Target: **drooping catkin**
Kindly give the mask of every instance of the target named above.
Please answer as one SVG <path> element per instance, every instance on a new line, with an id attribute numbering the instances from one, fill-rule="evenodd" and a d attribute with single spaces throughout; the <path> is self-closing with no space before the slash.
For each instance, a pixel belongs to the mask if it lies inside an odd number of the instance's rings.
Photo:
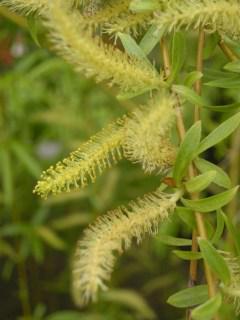
<path id="1" fill-rule="evenodd" d="M 126 158 L 135 163 L 141 163 L 143 170 L 150 173 L 155 170 L 163 171 L 169 168 L 174 162 L 176 153 L 176 149 L 170 141 L 169 132 L 174 122 L 175 116 L 174 108 L 175 100 L 173 96 L 165 92 L 163 92 L 155 97 L 145 106 L 139 108 L 129 116 L 126 122 L 126 127 L 124 143 L 124 154 Z"/>
<path id="2" fill-rule="evenodd" d="M 76 70 L 82 72 L 89 77 L 94 76 L 97 81 L 107 80 L 110 85 L 117 85 L 123 90 L 140 90 L 149 87 L 157 88 L 162 85 L 165 86 L 165 84 L 155 69 L 144 62 L 128 56 L 119 50 L 111 46 L 105 45 L 99 37 L 92 38 L 91 32 L 84 31 L 84 20 L 78 12 L 67 10 L 61 0 L 56 4 L 52 5 L 46 24 L 51 31 L 51 38 L 57 51 L 68 61 L 74 65 Z"/>
<path id="3" fill-rule="evenodd" d="M 121 146 L 124 136 L 124 132 L 122 124 L 120 120 L 115 123 L 109 125 L 94 136 L 87 142 L 82 144 L 79 149 L 71 153 L 69 157 L 58 163 L 53 167 L 51 167 L 43 173 L 34 190 L 35 193 L 45 198 L 50 194 L 57 194 L 65 191 L 69 191 L 73 188 L 85 187 L 90 181 L 94 182 L 97 174 L 101 174 L 105 168 L 110 167 L 114 163 L 115 163 L 122 158 Z"/>
<path id="4" fill-rule="evenodd" d="M 200 26 L 211 32 L 219 31 L 221 33 L 225 33 L 231 36 L 240 37 L 240 23 L 239 14 L 240 0 L 171 0 L 165 4 L 165 10 L 156 14 L 155 18 L 153 19 L 153 23 L 169 32 L 175 29 L 183 28 L 187 29 L 191 28 L 196 29 L 200 27 Z"/>
<path id="5" fill-rule="evenodd" d="M 96 299 L 99 289 L 106 290 L 106 283 L 110 278 L 116 259 L 116 253 L 121 254 L 124 250 L 129 248 L 135 238 L 138 244 L 143 238 L 145 234 L 157 234 L 159 223 L 163 220 L 168 218 L 170 214 L 175 208 L 180 195 L 179 191 L 173 194 L 168 194 L 157 191 L 146 195 L 143 197 L 129 203 L 127 207 L 120 207 L 103 216 L 99 217 L 97 221 L 85 231 L 84 237 L 77 245 L 73 268 L 73 293 L 76 301 L 80 306 Z"/>

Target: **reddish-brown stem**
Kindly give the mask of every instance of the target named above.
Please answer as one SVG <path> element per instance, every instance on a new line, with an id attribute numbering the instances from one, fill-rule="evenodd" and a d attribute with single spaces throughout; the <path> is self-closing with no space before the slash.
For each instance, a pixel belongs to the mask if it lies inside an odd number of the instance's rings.
<path id="1" fill-rule="evenodd" d="M 179 102 L 179 99 L 177 99 L 177 103 L 175 108 L 176 112 L 177 122 L 177 128 L 180 141 L 183 141 L 186 133 L 183 117 L 181 109 Z M 161 49 L 163 61 L 164 69 L 166 77 L 168 77 L 170 73 L 171 68 L 169 56 L 167 47 L 164 38 L 161 41 Z M 205 262 L 204 267 L 205 271 L 205 275 L 208 286 L 209 297 L 213 297 L 216 292 L 215 286 L 215 282 L 211 272 L 207 264 Z M 199 213 L 196 212 L 195 215 L 197 225 L 198 233 L 202 238 L 207 239 L 207 235 L 204 222 L 203 216 Z M 195 175 L 194 169 L 192 163 L 188 169 L 188 177 L 192 179 Z M 191 272 L 195 280 L 197 276 L 197 268 L 192 266 Z M 191 194 L 192 199 L 196 199 L 198 195 L 194 194 Z M 195 245 L 197 245 L 197 239 L 195 236 Z M 219 318 L 215 317 L 215 320 Z"/>

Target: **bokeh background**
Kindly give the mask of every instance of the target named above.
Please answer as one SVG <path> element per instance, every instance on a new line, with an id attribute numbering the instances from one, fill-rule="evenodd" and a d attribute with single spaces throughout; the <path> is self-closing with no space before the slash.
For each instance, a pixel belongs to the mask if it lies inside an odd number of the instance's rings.
<path id="1" fill-rule="evenodd" d="M 41 200 L 32 191 L 42 171 L 64 157 L 113 119 L 125 113 L 133 108 L 133 103 L 124 101 L 120 103 L 114 96 L 114 91 L 76 74 L 72 68 L 48 49 L 48 43 L 34 18 L 26 19 L 9 12 L 4 7 L 0 7 L 0 302 L 0 319 L 5 320 L 23 319 L 28 320 L 108 320 L 153 319 L 168 320 L 184 318 L 184 311 L 173 308 L 165 302 L 172 293 L 187 286 L 188 263 L 180 261 L 163 242 L 163 236 L 144 240 L 141 246 L 135 246 L 118 260 L 108 292 L 102 294 L 98 302 L 80 310 L 74 305 L 71 293 L 71 263 L 77 240 L 81 237 L 83 229 L 99 215 L 148 191 L 155 189 L 159 183 L 159 177 L 152 177 L 144 175 L 139 166 L 123 161 L 99 177 L 96 183 L 83 190 Z M 176 216 L 160 226 L 160 234 L 186 237 L 190 237 L 190 229 Z M 207 156 L 220 162 L 223 168 L 227 168 L 229 159 L 224 156 L 231 142 L 227 141 Z M 211 57 L 209 64 L 218 66 L 224 62 L 212 45 L 211 39 L 205 53 L 206 57 Z M 221 114 L 214 118 L 207 111 L 203 115 L 206 130 L 210 131 L 215 125 L 215 121 L 222 120 Z M 230 93 L 213 92 L 210 97 L 216 103 L 228 101 Z M 193 63 L 196 40 L 193 35 L 190 43 L 191 49 L 188 53 L 188 64 Z M 186 112 L 186 120 L 190 122 L 191 116 Z M 156 63 L 158 63 L 158 50 L 156 52 Z"/>

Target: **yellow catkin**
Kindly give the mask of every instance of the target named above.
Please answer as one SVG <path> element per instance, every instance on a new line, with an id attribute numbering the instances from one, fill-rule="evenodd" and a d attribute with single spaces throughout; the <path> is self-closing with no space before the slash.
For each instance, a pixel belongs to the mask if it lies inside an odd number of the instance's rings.
<path id="1" fill-rule="evenodd" d="M 5 5 L 10 7 L 12 9 L 17 11 L 21 11 L 25 13 L 25 14 L 29 14 L 36 11 L 40 13 L 44 10 L 45 10 L 48 4 L 49 0 L 3 0 L 2 2 L 1 0 L 1 5 Z"/>
<path id="2" fill-rule="evenodd" d="M 94 182 L 97 174 L 101 174 L 105 168 L 109 167 L 120 159 L 122 159 L 121 146 L 124 135 L 123 126 L 119 123 L 111 124 L 94 136 L 87 142 L 82 144 L 79 149 L 71 153 L 69 157 L 58 163 L 57 163 L 55 167 L 51 167 L 46 171 L 42 175 L 34 190 L 35 193 L 45 198 L 50 194 L 57 194 L 63 192 L 67 192 L 72 189 L 86 186 L 90 181 Z"/>
<path id="3" fill-rule="evenodd" d="M 129 116 L 126 122 L 124 145 L 124 154 L 126 158 L 135 163 L 141 163 L 143 170 L 150 173 L 155 170 L 164 171 L 170 167 L 174 162 L 176 154 L 176 150 L 169 138 L 169 132 L 173 124 L 175 118 L 175 114 L 174 110 L 175 100 L 173 96 L 164 92 L 155 97 L 145 106 L 139 108 Z"/>
<path id="4" fill-rule="evenodd" d="M 210 32 L 219 31 L 234 37 L 239 37 L 240 33 L 240 27 L 239 10 L 240 4 L 239 0 L 171 0 L 165 4 L 165 10 L 156 14 L 155 18 L 153 19 L 153 23 L 169 32 L 173 30 L 183 28 L 187 29 L 192 28 L 196 29 L 200 27 L 203 27 Z"/>
<path id="5" fill-rule="evenodd" d="M 111 35 L 117 35 L 118 32 L 128 33 L 133 35 L 135 37 L 142 31 L 147 28 L 147 27 L 152 19 L 152 14 L 150 13 L 135 13 L 128 11 L 122 13 L 122 15 L 113 20 L 108 23 L 105 24 L 104 28 L 104 32 Z"/>
<path id="6" fill-rule="evenodd" d="M 103 27 L 105 23 L 112 23 L 110 22 L 120 16 L 122 12 L 126 12 L 128 9 L 130 2 L 130 0 L 113 0 L 115 1 L 111 1 L 102 7 L 97 10 L 93 12 L 92 10 L 89 11 L 88 7 L 83 9 L 83 14 L 85 18 L 85 22 L 86 26 L 90 26 L 91 27 L 96 28 L 99 26 Z"/>
<path id="7" fill-rule="evenodd" d="M 138 244 L 145 234 L 157 234 L 159 223 L 168 218 L 170 213 L 175 209 L 176 203 L 180 197 L 180 193 L 168 194 L 157 191 L 129 203 L 127 207 L 121 207 L 103 216 L 99 217 L 97 221 L 85 231 L 84 237 L 77 245 L 73 268 L 73 293 L 77 304 L 82 305 L 87 303 L 92 300 L 96 300 L 99 289 L 106 290 L 106 283 L 109 279 L 113 270 L 116 258 L 116 253 L 121 254 L 124 249 L 128 249 L 135 238 Z"/>
<path id="8" fill-rule="evenodd" d="M 110 85 L 117 85 L 123 90 L 131 89 L 133 91 L 143 89 L 147 87 L 154 88 L 165 85 L 163 81 L 155 69 L 148 64 L 144 62 L 128 56 L 119 50 L 111 46 L 105 45 L 99 37 L 92 38 L 91 34 L 84 30 L 84 22 L 80 15 L 76 12 L 67 11 L 64 7 L 61 0 L 56 4 L 52 5 L 46 24 L 51 31 L 51 37 L 55 47 L 64 58 L 74 65 L 77 71 L 84 72 L 87 77 L 94 76 L 97 81 L 107 80 Z"/>

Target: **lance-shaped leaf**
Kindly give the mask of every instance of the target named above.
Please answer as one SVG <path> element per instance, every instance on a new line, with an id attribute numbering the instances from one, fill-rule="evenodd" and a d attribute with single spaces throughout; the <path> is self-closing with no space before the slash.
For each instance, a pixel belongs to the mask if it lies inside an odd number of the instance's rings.
<path id="1" fill-rule="evenodd" d="M 181 250 L 173 250 L 173 253 L 177 255 L 180 258 L 184 260 L 197 260 L 202 259 L 202 256 L 200 252 L 185 251 Z"/>
<path id="2" fill-rule="evenodd" d="M 222 303 L 222 295 L 219 293 L 216 294 L 216 295 L 207 301 L 203 304 L 194 309 L 191 314 L 193 320 L 211 320 L 215 314 L 216 314 Z"/>
<path id="3" fill-rule="evenodd" d="M 200 285 L 192 288 L 188 288 L 180 291 L 172 295 L 168 298 L 167 303 L 168 303 L 173 306 L 179 308 L 185 308 L 194 306 L 205 302 L 208 298 L 208 292 L 207 285 Z"/>
<path id="4" fill-rule="evenodd" d="M 185 174 L 187 168 L 189 164 L 193 159 L 196 151 L 200 142 L 201 134 L 201 122 L 198 122 L 192 126 L 187 132 L 183 141 L 179 149 L 173 172 L 173 176 L 179 186 L 181 180 Z"/>
<path id="5" fill-rule="evenodd" d="M 164 33 L 164 29 L 160 29 L 155 26 L 151 26 L 144 36 L 141 40 L 139 44 L 140 47 L 147 56 L 154 48 L 159 42 L 162 37 Z"/>
<path id="6" fill-rule="evenodd" d="M 172 64 L 170 77 L 168 79 L 168 83 L 172 83 L 175 79 L 176 77 L 179 73 L 184 63 L 186 50 L 185 37 L 183 33 L 181 32 L 175 32 L 173 36 L 172 45 L 171 56 L 172 54 L 172 60 L 171 64 Z"/>
<path id="7" fill-rule="evenodd" d="M 182 96 L 188 101 L 191 103 L 210 110 L 216 112 L 229 112 L 238 111 L 240 108 L 240 102 L 238 102 L 226 105 L 212 105 L 203 97 L 198 95 L 193 89 L 189 88 L 189 83 L 188 86 L 178 85 L 174 85 L 173 88 L 174 91 Z M 194 78 L 193 76 L 193 79 L 188 79 L 188 81 L 193 81 Z"/>
<path id="8" fill-rule="evenodd" d="M 229 203 L 233 198 L 236 194 L 238 190 L 238 186 L 231 189 L 213 196 L 197 200 L 190 200 L 182 198 L 181 200 L 185 206 L 186 206 L 196 211 L 203 212 L 210 212 L 219 209 Z"/>
<path id="9" fill-rule="evenodd" d="M 159 234 L 158 237 L 159 240 L 163 243 L 167 245 L 174 246 L 191 246 L 192 244 L 192 240 L 188 239 L 178 238 L 171 236 L 170 236 L 163 234 Z"/>
<path id="10" fill-rule="evenodd" d="M 211 241 L 213 244 L 217 243 L 220 239 L 222 235 L 224 230 L 225 223 L 222 213 L 221 215 L 221 210 L 218 210 L 217 213 L 217 226 L 213 236 L 211 240 Z"/>
<path id="11" fill-rule="evenodd" d="M 128 34 L 123 33 L 119 32 L 118 35 L 121 40 L 122 44 L 124 47 L 124 48 L 128 54 L 136 57 L 141 60 L 143 60 L 148 63 L 150 63 L 146 56 L 146 55 L 142 49 L 138 45 L 134 39 Z"/>
<path id="12" fill-rule="evenodd" d="M 232 221 L 229 217 L 229 216 L 225 214 L 222 210 L 220 210 L 220 214 L 221 214 L 225 222 L 226 227 L 230 235 L 235 246 L 236 251 L 238 255 L 239 257 L 240 255 L 240 241 L 239 234 L 237 229 L 232 222 Z"/>
<path id="13" fill-rule="evenodd" d="M 235 60 L 237 61 L 233 61 L 228 63 L 224 66 L 224 69 L 234 72 L 235 72 L 239 73 L 240 71 L 240 60 Z"/>
<path id="14" fill-rule="evenodd" d="M 229 284 L 231 279 L 231 274 L 226 262 L 219 252 L 215 249 L 209 241 L 205 239 L 199 238 L 198 241 L 200 249 L 204 259 L 212 270 L 225 285 Z"/>
<path id="15" fill-rule="evenodd" d="M 210 81 L 204 84 L 211 87 L 226 88 L 232 89 L 236 88 L 236 89 L 240 87 L 240 78 L 239 76 L 235 76 L 231 78 L 222 78 L 215 80 Z"/>
<path id="16" fill-rule="evenodd" d="M 231 179 L 230 178 L 227 174 L 227 173 L 223 171 L 220 167 L 204 159 L 200 158 L 196 158 L 194 161 L 194 163 L 198 170 L 202 173 L 206 173 L 213 170 L 214 171 L 216 172 L 216 175 L 214 179 L 214 183 L 224 188 L 228 189 L 232 187 Z"/>
<path id="17" fill-rule="evenodd" d="M 216 176 L 216 171 L 211 170 L 202 174 L 191 179 L 185 183 L 185 186 L 188 192 L 192 193 L 195 192 L 199 192 L 203 190 L 209 186 L 214 180 L 214 179 Z"/>
<path id="18" fill-rule="evenodd" d="M 197 151 L 198 155 L 199 154 L 210 148 L 226 138 L 238 128 L 240 124 L 240 112 L 239 112 L 225 121 L 214 130 L 205 138 L 202 140 Z"/>

